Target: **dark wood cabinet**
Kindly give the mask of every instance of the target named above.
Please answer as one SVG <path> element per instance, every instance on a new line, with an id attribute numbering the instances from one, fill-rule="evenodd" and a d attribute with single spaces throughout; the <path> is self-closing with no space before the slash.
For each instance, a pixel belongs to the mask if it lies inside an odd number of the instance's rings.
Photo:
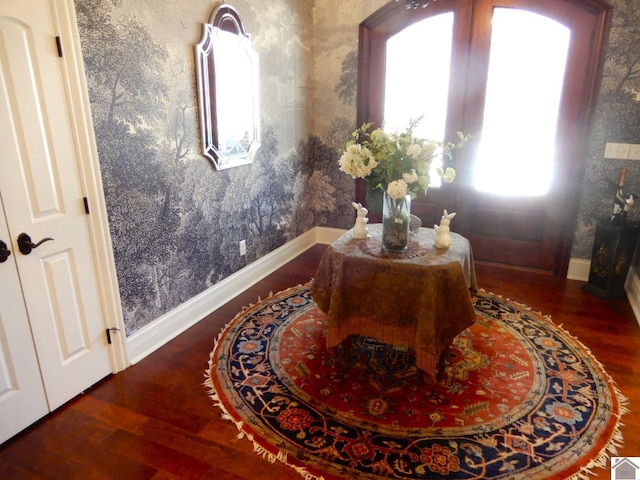
<path id="1" fill-rule="evenodd" d="M 584 288 L 587 292 L 603 298 L 622 298 L 626 296 L 624 287 L 628 271 L 633 258 L 640 230 L 640 223 L 628 223 L 621 225 L 614 225 L 607 218 L 597 223 L 588 283 Z"/>

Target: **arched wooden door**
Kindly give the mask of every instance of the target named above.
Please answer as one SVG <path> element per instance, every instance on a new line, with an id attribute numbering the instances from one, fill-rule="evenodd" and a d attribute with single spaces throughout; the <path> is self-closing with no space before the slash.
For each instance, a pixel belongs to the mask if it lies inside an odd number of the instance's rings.
<path id="1" fill-rule="evenodd" d="M 402 2 L 391 2 L 363 22 L 360 27 L 358 123 L 371 122 L 381 126 L 388 111 L 387 97 L 393 97 L 386 89 L 389 40 L 425 20 L 452 19 L 450 33 L 442 36 L 442 42 L 415 41 L 410 55 L 414 62 L 429 62 L 434 50 L 451 44 L 450 65 L 435 66 L 429 75 L 446 75 L 448 79 L 447 103 L 443 121 L 445 140 L 456 140 L 456 130 L 472 134 L 474 139 L 452 160 L 458 174 L 454 184 L 431 190 L 412 203 L 412 210 L 427 226 L 437 222 L 444 208 L 457 212 L 454 229 L 470 239 L 476 260 L 552 272 L 566 276 L 584 168 L 590 122 L 598 89 L 602 55 L 612 7 L 600 0 L 441 0 L 423 9 L 405 9 Z M 419 93 L 422 83 L 419 78 L 411 78 L 411 63 L 407 61 L 407 89 Z M 357 187 L 358 201 L 364 201 L 364 189 Z M 556 40 L 546 41 L 552 34 Z"/>

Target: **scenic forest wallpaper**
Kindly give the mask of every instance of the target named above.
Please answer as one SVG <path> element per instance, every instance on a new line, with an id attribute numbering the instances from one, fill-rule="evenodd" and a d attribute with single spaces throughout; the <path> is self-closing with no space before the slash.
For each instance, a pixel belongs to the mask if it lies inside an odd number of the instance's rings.
<path id="1" fill-rule="evenodd" d="M 640 47 L 640 4 L 635 0 L 609 0 L 614 10 L 605 59 L 598 105 L 596 109 L 590 143 L 589 155 L 586 160 L 586 172 L 582 189 L 582 197 L 572 251 L 572 258 L 591 259 L 596 224 L 599 219 L 611 216 L 613 201 L 621 169 L 626 167 L 629 172 L 626 183 L 625 194 L 633 194 L 637 197 L 640 193 L 640 168 L 637 161 L 603 159 L 605 146 L 607 142 L 640 144 Z M 640 221 L 640 202 L 629 213 L 629 221 Z"/>
<path id="2" fill-rule="evenodd" d="M 194 48 L 216 3 L 124 0 L 78 0 L 76 8 L 108 215 L 127 334 L 130 334 L 238 270 L 317 225 L 349 228 L 352 221 L 353 180 L 335 168 L 339 154 L 338 145 L 343 145 L 354 126 L 351 122 L 335 134 L 332 142 L 323 141 L 313 133 L 313 60 L 309 53 L 313 25 L 310 3 L 293 1 L 271 2 L 259 11 L 237 4 L 260 59 L 261 106 L 261 144 L 253 164 L 220 171 L 202 154 L 198 121 Z M 351 68 L 337 95 L 352 105 L 355 100 L 355 70 Z M 247 256 L 239 256 L 239 241 L 246 240 Z"/>
<path id="3" fill-rule="evenodd" d="M 202 37 L 202 26 L 218 3 L 189 0 L 75 0 L 75 5 L 123 311 L 128 336 L 212 286 L 315 226 L 349 229 L 353 224 L 354 212 L 351 203 L 355 196 L 353 180 L 338 169 L 338 158 L 356 123 L 358 24 L 388 1 L 384 0 L 271 0 L 264 2 L 234 1 L 260 59 L 261 145 L 252 164 L 219 171 L 201 153 L 194 47 Z M 596 219 L 609 214 L 614 193 L 612 186 L 623 166 L 629 167 L 628 186 L 640 192 L 640 168 L 628 162 L 602 160 L 605 142 L 640 143 L 640 8 L 635 0 L 612 0 L 615 10 L 599 105 L 596 113 L 572 257 L 590 258 Z M 247 255 L 240 257 L 238 243 L 246 239 Z M 640 214 L 640 206 L 631 215 Z"/>

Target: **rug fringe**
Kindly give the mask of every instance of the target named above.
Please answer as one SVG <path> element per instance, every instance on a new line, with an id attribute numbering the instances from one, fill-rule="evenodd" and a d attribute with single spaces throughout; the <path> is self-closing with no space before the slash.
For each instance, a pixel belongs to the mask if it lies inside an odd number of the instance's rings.
<path id="1" fill-rule="evenodd" d="M 238 430 L 237 439 L 245 438 L 253 443 L 253 452 L 272 463 L 278 461 L 297 472 L 304 480 L 325 480 L 324 476 L 318 476 L 308 471 L 307 468 L 289 462 L 286 450 L 279 449 L 276 455 L 262 446 L 255 440 L 253 434 L 245 429 L 245 425 L 243 421 L 234 419 L 223 404 L 211 378 L 211 372 L 215 365 L 212 354 L 220 340 L 237 317 L 244 314 L 249 310 L 264 301 L 258 297 L 258 304 L 250 304 L 242 309 L 235 317 L 222 328 L 214 341 L 214 346 L 208 362 L 208 368 L 205 372 L 203 386 L 207 388 L 207 393 L 212 400 L 215 406 L 221 410 L 221 418 L 232 422 Z M 272 290 L 265 300 L 275 297 Z M 302 285 L 298 285 L 285 290 L 285 291 L 299 287 Z"/>
<path id="2" fill-rule="evenodd" d="M 598 474 L 592 470 L 596 468 L 608 469 L 611 456 L 617 456 L 618 448 L 622 447 L 624 440 L 620 427 L 625 426 L 620 420 L 623 415 L 630 413 L 628 407 L 629 401 L 622 393 L 604 367 L 584 344 L 562 327 L 554 322 L 550 315 L 544 315 L 525 305 L 506 298 L 507 301 L 512 303 L 519 307 L 543 317 L 560 329 L 565 334 L 581 346 L 600 369 L 606 379 L 613 386 L 614 394 L 618 402 L 617 422 L 611 435 L 606 444 L 595 458 L 566 480 L 590 480 L 592 476 Z M 234 419 L 227 410 L 215 388 L 211 376 L 211 371 L 216 365 L 213 359 L 213 352 L 224 334 L 238 316 L 243 315 L 257 304 L 249 304 L 230 321 L 224 327 L 219 333 L 214 342 L 214 346 L 209 359 L 208 368 L 205 372 L 203 386 L 207 387 L 207 392 L 216 407 L 221 410 L 221 418 L 233 422 L 238 430 L 237 439 L 245 438 L 253 443 L 253 452 L 272 463 L 278 461 L 297 472 L 305 480 L 325 480 L 324 476 L 318 476 L 310 472 L 304 467 L 290 463 L 288 459 L 287 452 L 281 449 L 275 454 L 259 444 L 250 431 L 245 430 L 245 425 L 243 421 Z M 504 297 L 479 288 L 479 292 L 503 299 Z M 271 291 L 265 301 L 275 296 Z M 302 286 L 297 285 L 277 294 Z M 258 297 L 258 305 L 263 300 Z"/>
<path id="3" fill-rule="evenodd" d="M 621 392 L 614 381 L 604 369 L 597 359 L 591 355 L 593 360 L 601 367 L 603 373 L 606 377 L 613 387 L 615 395 L 618 401 L 618 411 L 616 417 L 616 424 L 612 433 L 607 443 L 598 454 L 598 456 L 581 469 L 578 473 L 569 478 L 569 480 L 590 480 L 591 476 L 597 475 L 597 473 L 592 471 L 593 468 L 609 469 L 611 457 L 618 456 L 618 449 L 623 446 L 624 440 L 621 429 L 624 425 L 621 421 L 621 417 L 631 412 L 627 407 L 629 400 Z M 586 350 L 588 349 L 583 345 Z"/>
<path id="4" fill-rule="evenodd" d="M 523 304 L 509 298 L 505 298 L 500 295 L 480 289 L 479 291 L 497 298 L 505 300 L 521 308 L 544 318 L 557 327 L 561 332 L 569 337 L 582 348 L 583 348 L 592 361 L 601 371 L 606 381 L 613 387 L 613 391 L 618 403 L 618 411 L 616 417 L 616 424 L 612 433 L 606 444 L 594 459 L 580 469 L 581 470 L 567 479 L 570 480 L 590 480 L 591 476 L 598 475 L 591 469 L 596 468 L 608 469 L 611 457 L 618 456 L 618 449 L 623 446 L 624 440 L 621 429 L 624 425 L 621 421 L 622 416 L 631 412 L 628 407 L 629 403 L 628 398 L 624 396 L 614 380 L 606 370 L 601 362 L 595 357 L 590 348 L 585 345 L 576 337 L 565 329 L 562 324 L 555 323 L 550 315 L 544 315 Z"/>
<path id="5" fill-rule="evenodd" d="M 244 422 L 234 420 L 220 400 L 210 377 L 210 372 L 213 365 L 211 361 L 209 363 L 210 367 L 205 374 L 206 379 L 203 385 L 207 387 L 209 396 L 214 401 L 214 405 L 222 411 L 221 418 L 232 422 L 238 430 L 237 439 L 245 438 L 252 443 L 254 452 L 271 463 L 278 461 L 297 472 L 304 480 L 325 480 L 323 476 L 318 476 L 309 472 L 306 468 L 289 462 L 286 451 L 279 449 L 277 454 L 274 454 L 262 446 L 255 440 L 253 435 L 244 429 Z"/>

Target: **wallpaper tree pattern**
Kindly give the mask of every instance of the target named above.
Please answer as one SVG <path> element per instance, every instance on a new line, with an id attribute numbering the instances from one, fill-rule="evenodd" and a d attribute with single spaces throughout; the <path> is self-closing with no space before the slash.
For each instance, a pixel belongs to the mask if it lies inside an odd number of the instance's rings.
<path id="1" fill-rule="evenodd" d="M 572 257 L 590 259 L 597 221 L 611 215 L 616 186 L 622 168 L 628 168 L 628 172 L 625 193 L 640 194 L 640 166 L 637 161 L 603 159 L 604 148 L 607 142 L 640 144 L 640 3 L 636 0 L 610 0 L 610 4 L 614 7 L 614 13 L 605 60 L 599 101 L 596 111 L 589 147 L 589 155 L 586 161 L 586 173 L 582 189 L 582 197 L 572 251 Z M 629 220 L 636 222 L 640 220 L 640 202 L 630 211 Z"/>
<path id="2" fill-rule="evenodd" d="M 241 15 L 260 59 L 262 141 L 254 164 L 217 172 L 200 151 L 193 46 L 200 40 L 202 26 L 217 3 L 187 0 L 75 0 L 99 157 L 127 334 L 131 334 L 208 288 L 316 225 L 349 229 L 353 224 L 354 181 L 338 170 L 337 160 L 350 132 L 355 128 L 358 32 L 358 24 L 388 0 L 272 0 L 267 2 L 231 1 Z M 629 167 L 629 186 L 640 192 L 640 165 L 601 160 L 606 141 L 640 143 L 639 77 L 640 8 L 635 0 L 614 0 L 615 14 L 597 116 L 593 132 L 572 256 L 589 259 L 596 218 L 609 214 L 613 195 L 612 184 L 623 165 Z M 238 243 L 245 239 L 248 255 L 240 257 Z"/>
<path id="3" fill-rule="evenodd" d="M 299 92 L 310 91 L 311 16 L 307 2 L 269 2 L 269 7 L 257 13 L 246 5 L 236 5 L 244 18 L 261 58 L 262 143 L 253 164 L 217 172 L 200 152 L 193 48 L 201 36 L 201 24 L 208 19 L 215 3 L 124 0 L 77 0 L 76 7 L 99 156 L 127 334 L 132 333 L 226 277 L 318 224 L 346 227 L 346 223 L 333 214 L 342 195 L 352 198 L 348 188 L 340 192 L 344 180 L 330 164 L 336 161 L 337 151 L 310 134 L 312 127 L 307 109 L 311 99 Z M 243 238 L 247 243 L 247 256 L 240 257 L 238 245 Z"/>

